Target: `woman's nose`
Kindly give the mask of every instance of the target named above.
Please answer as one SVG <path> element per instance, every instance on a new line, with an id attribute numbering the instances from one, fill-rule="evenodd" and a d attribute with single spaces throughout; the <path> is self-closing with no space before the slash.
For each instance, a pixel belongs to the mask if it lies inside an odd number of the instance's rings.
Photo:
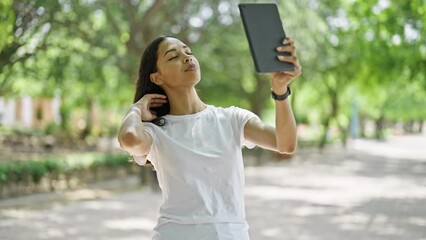
<path id="1" fill-rule="evenodd" d="M 192 63 L 192 56 L 191 55 L 187 55 L 184 59 L 185 64 L 186 63 L 191 61 Z"/>

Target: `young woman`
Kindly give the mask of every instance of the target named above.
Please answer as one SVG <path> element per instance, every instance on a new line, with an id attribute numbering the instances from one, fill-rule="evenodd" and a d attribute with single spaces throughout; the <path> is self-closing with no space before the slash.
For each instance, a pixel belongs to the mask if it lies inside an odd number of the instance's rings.
<path id="1" fill-rule="evenodd" d="M 236 107 L 222 108 L 206 104 L 198 97 L 195 86 L 201 79 L 200 65 L 189 47 L 175 37 L 158 37 L 146 49 L 141 60 L 134 102 L 125 116 L 119 131 L 118 138 L 122 148 L 131 154 L 139 165 L 144 165 L 148 159 L 154 166 L 163 197 L 158 223 L 154 230 L 155 235 L 153 239 L 166 240 L 249 240 L 248 229 L 245 219 L 244 194 L 244 173 L 241 146 L 251 147 L 255 145 L 282 153 L 293 153 L 296 148 L 296 125 L 293 113 L 287 98 L 290 93 L 289 85 L 301 72 L 301 67 L 297 58 L 293 40 L 288 38 L 283 40 L 283 46 L 277 46 L 277 56 L 280 61 L 293 63 L 296 69 L 291 72 L 277 72 L 270 75 L 272 96 L 275 100 L 276 116 L 276 128 L 266 125 L 252 112 Z M 292 53 L 290 57 L 281 57 L 279 53 Z"/>

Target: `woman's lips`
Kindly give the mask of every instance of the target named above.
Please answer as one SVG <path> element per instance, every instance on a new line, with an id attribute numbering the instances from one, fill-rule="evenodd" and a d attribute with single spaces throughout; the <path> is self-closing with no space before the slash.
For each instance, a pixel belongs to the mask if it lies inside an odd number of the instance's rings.
<path id="1" fill-rule="evenodd" d="M 188 66 L 189 67 L 185 69 L 185 72 L 190 71 L 195 71 L 197 69 L 196 64 L 191 64 Z"/>

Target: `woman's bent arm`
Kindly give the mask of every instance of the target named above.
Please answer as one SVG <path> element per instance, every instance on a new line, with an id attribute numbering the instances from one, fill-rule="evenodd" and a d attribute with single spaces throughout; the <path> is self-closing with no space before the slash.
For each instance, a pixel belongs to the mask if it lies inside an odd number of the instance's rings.
<path id="1" fill-rule="evenodd" d="M 297 126 L 291 106 L 288 100 L 283 101 L 276 101 L 276 115 L 275 119 L 276 123 L 276 128 L 268 125 L 263 122 L 257 117 L 251 118 L 246 124 L 244 128 L 244 133 L 245 139 L 263 148 L 279 152 L 279 153 L 292 154 L 295 152 L 297 144 Z"/>
<path id="2" fill-rule="evenodd" d="M 285 100 L 275 100 L 275 115 L 276 129 L 265 124 L 258 118 L 253 118 L 248 121 L 244 129 L 245 138 L 261 147 L 277 151 L 277 152 L 282 153 L 291 154 L 295 152 L 297 144 L 297 127 L 292 108 L 288 100 L 284 99 Z M 292 56 L 277 56 L 280 61 L 292 63 L 294 67 L 293 71 L 275 72 L 270 75 L 271 88 L 275 95 L 282 96 L 290 89 L 288 87 L 291 82 L 301 74 L 301 70 L 302 68 L 296 55 L 296 52 L 293 39 L 287 38 L 283 40 L 283 46 L 278 47 L 277 51 L 281 53 L 290 53 Z"/>
<path id="3" fill-rule="evenodd" d="M 145 131 L 141 118 L 141 111 L 136 104 L 132 106 L 127 113 L 124 118 L 119 130 L 118 136 L 118 140 L 122 149 L 128 152 L 132 155 L 139 156 L 143 156 L 148 154 L 150 148 L 152 143 L 152 139 L 150 135 Z"/>
<path id="4" fill-rule="evenodd" d="M 276 129 L 275 133 L 277 150 L 279 153 L 283 153 L 292 154 L 295 152 L 297 144 L 297 127 L 294 115 L 289 100 L 283 101 L 275 101 L 276 114 L 275 119 L 276 125 Z"/>

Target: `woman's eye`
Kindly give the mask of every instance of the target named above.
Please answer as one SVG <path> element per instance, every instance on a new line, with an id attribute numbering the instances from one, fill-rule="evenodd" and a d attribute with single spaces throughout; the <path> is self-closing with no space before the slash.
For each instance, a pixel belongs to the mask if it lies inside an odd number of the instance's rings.
<path id="1" fill-rule="evenodd" d="M 168 59 L 168 61 L 170 61 L 175 59 L 179 57 L 180 56 L 174 56 Z M 184 54 L 189 55 L 193 56 L 191 55 L 193 55 L 192 52 L 187 52 Z"/>

